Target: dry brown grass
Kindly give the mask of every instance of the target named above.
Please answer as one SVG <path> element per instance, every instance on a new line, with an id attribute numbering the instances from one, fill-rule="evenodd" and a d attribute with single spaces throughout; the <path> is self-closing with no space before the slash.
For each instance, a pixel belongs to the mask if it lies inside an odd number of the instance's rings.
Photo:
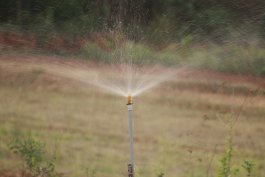
<path id="1" fill-rule="evenodd" d="M 138 176 L 151 177 L 163 172 L 168 176 L 189 177 L 205 176 L 208 170 L 211 177 L 215 173 L 219 158 L 224 151 L 227 133 L 227 117 L 233 112 L 237 113 L 244 101 L 243 110 L 234 128 L 234 142 L 235 146 L 234 163 L 238 167 L 244 159 L 251 159 L 254 163 L 254 176 L 261 177 L 265 175 L 264 153 L 265 149 L 265 105 L 264 88 L 249 82 L 239 82 L 235 85 L 233 81 L 227 81 L 223 86 L 223 80 L 208 80 L 206 74 L 203 78 L 183 76 L 182 80 L 172 80 L 153 90 L 134 99 L 134 110 L 136 161 L 136 171 Z M 63 172 L 65 176 L 91 176 L 92 170 L 96 171 L 95 177 L 112 177 L 126 176 L 126 167 L 129 157 L 129 149 L 126 104 L 126 99 L 102 93 L 92 86 L 82 86 L 74 82 L 49 76 L 44 73 L 39 73 L 37 77 L 34 71 L 23 73 L 16 73 L 8 71 L 1 67 L 0 73 L 0 169 L 17 169 L 21 168 L 21 162 L 16 155 L 12 154 L 8 147 L 8 143 L 16 133 L 26 136 L 30 135 L 46 143 L 47 150 L 52 154 L 56 154 L 58 158 L 56 164 L 59 172 Z M 254 94 L 246 91 L 246 90 L 260 88 L 259 92 Z"/>

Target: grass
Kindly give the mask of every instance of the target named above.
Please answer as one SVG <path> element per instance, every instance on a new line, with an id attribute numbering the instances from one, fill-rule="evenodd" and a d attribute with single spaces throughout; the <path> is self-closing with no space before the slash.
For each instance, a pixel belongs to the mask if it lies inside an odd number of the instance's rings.
<path id="1" fill-rule="evenodd" d="M 20 158 L 11 152 L 8 145 L 13 137 L 18 134 L 35 138 L 46 144 L 46 151 L 50 154 L 56 154 L 56 168 L 58 172 L 62 172 L 65 176 L 73 176 L 118 177 L 127 175 L 127 164 L 129 160 L 129 141 L 126 103 L 125 99 L 102 93 L 93 87 L 81 87 L 73 82 L 50 78 L 43 73 L 38 73 L 38 77 L 31 77 L 36 74 L 34 70 L 22 75 L 8 72 L 1 68 L 0 77 L 1 82 L 0 91 L 0 169 L 20 170 L 22 162 Z M 194 78 L 185 83 L 179 83 L 173 80 L 135 99 L 134 109 L 136 168 L 137 176 L 146 177 L 162 175 L 166 176 L 193 177 L 215 176 L 220 159 L 226 148 L 227 121 L 224 113 L 231 111 L 237 111 L 246 97 L 246 93 L 236 94 L 221 91 L 209 92 L 194 88 L 203 83 L 210 87 L 217 83 L 207 82 L 200 82 Z M 233 166 L 241 166 L 245 160 L 251 160 L 255 164 L 250 175 L 261 177 L 265 175 L 264 151 L 265 147 L 265 129 L 264 125 L 265 105 L 264 96 L 257 94 L 248 97 L 240 118 L 234 129 L 234 152 L 232 162 Z M 250 87 L 245 84 L 232 88 L 230 84 L 225 89 L 233 88 L 235 93 L 242 88 L 246 89 Z M 192 88 L 187 87 L 178 87 L 177 84 L 193 84 Z M 243 176 L 246 172 L 240 171 L 238 175 Z M 247 170 L 250 167 L 245 164 Z"/>

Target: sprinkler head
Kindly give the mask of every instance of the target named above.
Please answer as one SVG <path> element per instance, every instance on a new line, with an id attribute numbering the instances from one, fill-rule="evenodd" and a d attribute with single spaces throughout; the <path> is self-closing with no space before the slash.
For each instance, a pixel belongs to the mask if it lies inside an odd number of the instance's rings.
<path id="1" fill-rule="evenodd" d="M 131 94 L 128 94 L 128 98 L 127 96 L 128 100 L 127 106 L 128 105 L 132 105 L 132 98 Z"/>

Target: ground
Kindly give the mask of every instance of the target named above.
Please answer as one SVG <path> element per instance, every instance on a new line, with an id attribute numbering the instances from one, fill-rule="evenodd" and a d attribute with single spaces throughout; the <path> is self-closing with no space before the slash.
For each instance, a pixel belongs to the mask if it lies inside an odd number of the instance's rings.
<path id="1" fill-rule="evenodd" d="M 158 87 L 139 96 L 134 99 L 134 114 L 136 175 L 144 177 L 157 176 L 162 172 L 166 176 L 191 177 L 216 176 L 222 155 L 225 153 L 229 131 L 229 120 L 237 120 L 232 130 L 234 148 L 232 166 L 240 169 L 239 176 L 244 176 L 244 170 L 240 168 L 245 159 L 254 162 L 253 176 L 261 177 L 265 175 L 265 97 L 264 93 L 265 79 L 248 76 L 237 76 L 206 71 L 193 70 L 174 78 L 172 78 Z M 65 176 L 74 176 L 119 177 L 127 175 L 127 164 L 129 160 L 129 141 L 126 99 L 102 92 L 93 86 L 83 85 L 77 82 L 49 76 L 45 73 L 34 70 L 19 73 L 15 70 L 8 70 L 0 65 L 0 171 L 0 176 L 19 176 L 22 165 L 22 159 L 10 150 L 9 143 L 15 135 L 20 134 L 33 137 L 45 143 L 46 150 L 51 154 L 56 156 L 56 170 Z M 1 56 L 0 61 L 15 60 L 23 61 L 26 57 L 12 56 Z M 27 60 L 36 59 L 36 57 L 27 58 Z M 42 59 L 53 60 L 50 58 L 42 57 Z"/>

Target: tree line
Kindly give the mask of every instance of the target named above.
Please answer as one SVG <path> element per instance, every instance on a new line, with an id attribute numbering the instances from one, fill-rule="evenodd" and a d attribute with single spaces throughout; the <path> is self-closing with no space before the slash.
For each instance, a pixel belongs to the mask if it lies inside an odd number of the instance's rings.
<path id="1" fill-rule="evenodd" d="M 177 39 L 189 34 L 195 34 L 203 37 L 210 36 L 217 39 L 225 35 L 232 28 L 242 27 L 254 29 L 260 34 L 265 36 L 265 0 L 0 0 L 0 20 L 1 26 L 14 26 L 20 29 L 34 31 L 38 33 L 63 32 L 74 35 L 87 34 L 91 32 L 97 32 L 119 28 L 133 37 L 140 37 L 148 34 L 152 34 L 162 38 Z"/>

